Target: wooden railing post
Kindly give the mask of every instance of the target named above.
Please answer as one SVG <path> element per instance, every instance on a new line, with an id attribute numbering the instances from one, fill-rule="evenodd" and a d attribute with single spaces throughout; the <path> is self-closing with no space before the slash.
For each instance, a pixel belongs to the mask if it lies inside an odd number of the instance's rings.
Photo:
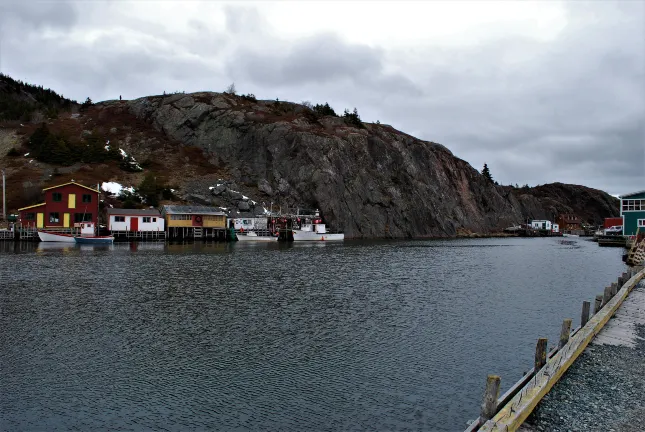
<path id="1" fill-rule="evenodd" d="M 611 293 L 612 299 L 615 296 L 618 291 L 618 283 L 612 283 L 611 286 Z"/>
<path id="2" fill-rule="evenodd" d="M 594 315 L 598 313 L 602 307 L 603 295 L 597 295 L 595 298 L 594 311 Z"/>
<path id="3" fill-rule="evenodd" d="M 570 336 L 572 321 L 572 319 L 564 319 L 562 324 L 560 337 L 559 344 L 559 348 L 562 348 L 568 341 Z"/>
<path id="4" fill-rule="evenodd" d="M 484 396 L 481 408 L 480 417 L 482 421 L 482 424 L 495 416 L 497 408 L 497 402 L 499 397 L 501 381 L 500 377 L 496 375 L 488 375 Z"/>
<path id="5" fill-rule="evenodd" d="M 584 300 L 582 308 L 581 321 L 581 327 L 585 326 L 589 319 L 590 311 L 590 302 Z"/>
<path id="6" fill-rule="evenodd" d="M 546 364 L 547 350 L 547 338 L 539 338 L 537 342 L 535 354 L 534 368 L 535 374 Z"/>

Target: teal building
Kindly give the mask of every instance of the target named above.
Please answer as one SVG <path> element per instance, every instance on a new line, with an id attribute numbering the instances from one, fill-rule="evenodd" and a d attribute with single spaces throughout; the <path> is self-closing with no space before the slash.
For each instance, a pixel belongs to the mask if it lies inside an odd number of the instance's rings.
<path id="1" fill-rule="evenodd" d="M 636 192 L 620 196 L 621 204 L 621 216 L 623 219 L 623 236 L 635 236 L 640 226 L 640 233 L 645 233 L 645 190 Z"/>

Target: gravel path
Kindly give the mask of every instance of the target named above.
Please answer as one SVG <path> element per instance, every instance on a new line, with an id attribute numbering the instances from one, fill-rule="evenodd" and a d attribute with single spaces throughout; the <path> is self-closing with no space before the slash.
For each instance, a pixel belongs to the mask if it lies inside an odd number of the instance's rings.
<path id="1" fill-rule="evenodd" d="M 645 283 L 641 282 L 628 297 L 616 314 L 538 406 L 520 430 L 525 431 L 592 431 L 639 432 L 645 430 Z"/>

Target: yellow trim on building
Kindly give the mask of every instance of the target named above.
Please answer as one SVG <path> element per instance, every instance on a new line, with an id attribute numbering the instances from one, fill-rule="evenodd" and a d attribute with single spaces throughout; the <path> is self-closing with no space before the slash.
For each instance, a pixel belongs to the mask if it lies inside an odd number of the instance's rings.
<path id="1" fill-rule="evenodd" d="M 44 226 L 44 213 L 37 213 L 37 228 L 43 228 Z"/>
<path id="2" fill-rule="evenodd" d="M 68 213 L 64 213 L 63 227 L 68 228 L 70 225 L 70 214 Z"/>
<path id="3" fill-rule="evenodd" d="M 41 204 L 37 204 L 21 208 L 18 209 L 18 211 L 28 210 L 29 209 L 45 205 L 47 203 L 39 203 Z"/>
<path id="4" fill-rule="evenodd" d="M 100 193 L 99 192 L 98 190 L 72 181 L 73 182 L 70 182 L 54 186 L 42 189 L 45 191 L 64 186 L 72 184 L 79 186 L 92 191 L 96 193 Z"/>
<path id="5" fill-rule="evenodd" d="M 69 194 L 68 197 L 68 208 L 76 208 L 76 195 L 74 194 Z"/>
<path id="6" fill-rule="evenodd" d="M 166 219 L 166 226 L 169 227 L 193 227 L 193 223 L 191 218 L 191 220 L 171 220 L 168 216 Z"/>

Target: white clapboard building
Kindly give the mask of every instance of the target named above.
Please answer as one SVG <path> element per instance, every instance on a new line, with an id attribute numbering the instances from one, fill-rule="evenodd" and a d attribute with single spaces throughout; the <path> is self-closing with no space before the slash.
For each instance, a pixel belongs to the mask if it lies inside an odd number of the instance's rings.
<path id="1" fill-rule="evenodd" d="M 123 209 L 111 208 L 107 209 L 108 221 L 108 230 L 113 231 L 149 232 L 160 231 L 164 231 L 165 227 L 164 220 L 161 216 L 160 212 L 156 209 Z"/>

